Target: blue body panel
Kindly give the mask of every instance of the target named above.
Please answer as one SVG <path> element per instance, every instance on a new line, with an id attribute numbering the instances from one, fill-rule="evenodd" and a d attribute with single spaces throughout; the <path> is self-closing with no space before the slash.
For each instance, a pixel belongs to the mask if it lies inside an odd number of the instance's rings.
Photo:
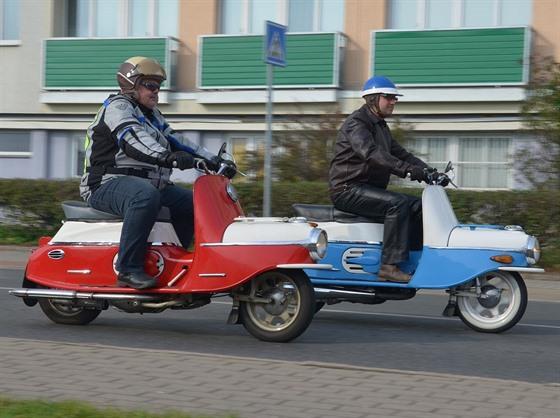
<path id="1" fill-rule="evenodd" d="M 377 287 L 391 287 L 445 289 L 459 285 L 487 272 L 493 271 L 502 266 L 528 267 L 524 253 L 494 249 L 470 249 L 436 248 L 424 247 L 422 251 L 411 252 L 409 260 L 399 266 L 402 270 L 414 274 L 410 282 L 406 284 L 400 284 L 377 280 L 377 275 L 380 265 L 382 245 L 375 244 L 329 243 L 327 254 L 321 263 L 334 265 L 332 270 L 304 269 L 314 285 Z M 351 249 L 365 249 L 363 256 L 347 260 L 347 264 L 362 265 L 363 272 L 349 272 L 342 266 L 342 257 L 345 251 Z M 493 261 L 489 258 L 496 255 L 509 255 L 513 257 L 513 263 L 507 265 Z"/>

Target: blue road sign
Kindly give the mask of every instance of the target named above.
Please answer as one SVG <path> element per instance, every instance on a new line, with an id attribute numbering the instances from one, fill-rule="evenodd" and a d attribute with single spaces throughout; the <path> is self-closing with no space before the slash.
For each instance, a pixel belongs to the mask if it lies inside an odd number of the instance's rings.
<path id="1" fill-rule="evenodd" d="M 286 67 L 286 36 L 287 26 L 281 25 L 270 21 L 266 21 L 266 26 L 265 51 L 265 62 L 277 66 Z"/>

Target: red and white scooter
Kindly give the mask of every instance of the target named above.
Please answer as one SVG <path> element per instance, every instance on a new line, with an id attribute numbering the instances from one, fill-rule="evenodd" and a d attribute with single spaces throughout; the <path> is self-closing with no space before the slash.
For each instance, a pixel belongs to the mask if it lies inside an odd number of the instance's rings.
<path id="1" fill-rule="evenodd" d="M 66 220 L 54 236 L 41 238 L 37 249 L 33 251 L 26 266 L 23 288 L 10 290 L 11 295 L 22 297 L 26 305 L 33 306 L 38 303 L 45 314 L 56 323 L 86 325 L 111 306 L 129 313 L 158 313 L 168 309 L 191 309 L 207 305 L 214 297 L 228 295 L 234 299 L 228 323 L 242 323 L 253 336 L 264 341 L 285 342 L 292 340 L 305 331 L 313 318 L 315 306 L 314 290 L 303 268 L 324 268 L 315 264 L 326 254 L 327 234 L 301 218 L 248 218 L 244 216 L 234 188 L 229 179 L 221 175 L 223 165 L 217 173 L 206 172 L 194 182 L 195 238 L 194 250 L 189 251 L 181 247 L 172 225 L 168 219 L 158 219 L 151 232 L 145 266 L 146 272 L 158 280 L 158 287 L 141 291 L 117 286 L 116 260 L 122 224 L 122 218 L 92 209 L 81 202 L 63 202 Z"/>

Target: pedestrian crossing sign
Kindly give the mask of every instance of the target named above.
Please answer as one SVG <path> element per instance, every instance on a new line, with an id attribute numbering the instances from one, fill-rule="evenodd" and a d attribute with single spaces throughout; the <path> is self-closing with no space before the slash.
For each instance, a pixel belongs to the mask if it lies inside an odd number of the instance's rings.
<path id="1" fill-rule="evenodd" d="M 284 67 L 286 66 L 286 36 L 287 26 L 281 25 L 270 21 L 266 21 L 265 56 L 265 62 L 274 65 Z"/>

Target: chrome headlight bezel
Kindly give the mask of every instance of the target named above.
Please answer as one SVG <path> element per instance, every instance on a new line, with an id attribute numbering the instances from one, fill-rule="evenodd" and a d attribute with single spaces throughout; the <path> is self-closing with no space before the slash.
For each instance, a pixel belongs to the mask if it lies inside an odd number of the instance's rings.
<path id="1" fill-rule="evenodd" d="M 309 252 L 312 259 L 316 261 L 320 261 L 325 256 L 327 251 L 328 239 L 326 231 L 319 228 L 313 228 L 310 233 L 309 238 L 309 242 L 307 248 Z"/>
<path id="2" fill-rule="evenodd" d="M 539 261 L 541 253 L 540 245 L 538 239 L 534 236 L 529 236 L 527 242 L 527 247 L 525 252 L 526 258 L 527 263 L 532 265 L 537 263 Z"/>

